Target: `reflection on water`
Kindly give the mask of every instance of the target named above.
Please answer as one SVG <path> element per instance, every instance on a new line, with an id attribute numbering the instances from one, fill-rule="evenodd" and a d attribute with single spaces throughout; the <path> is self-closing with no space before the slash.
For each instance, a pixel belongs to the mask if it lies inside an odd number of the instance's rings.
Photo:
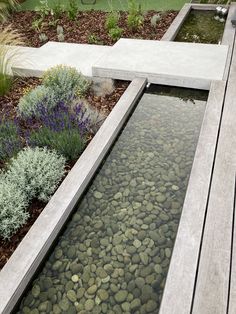
<path id="1" fill-rule="evenodd" d="M 172 97 L 163 89 L 163 95 L 145 93 L 129 121 L 78 207 L 41 272 L 35 280 L 20 305 L 19 313 L 102 313 L 106 314 L 121 313 L 158 313 L 183 204 L 201 124 L 205 108 L 205 100 L 188 101 L 185 93 L 185 102 L 177 97 Z"/>
<path id="2" fill-rule="evenodd" d="M 209 44 L 217 44 L 221 42 L 223 35 L 225 23 L 225 19 L 221 19 L 215 15 L 215 11 L 191 10 L 186 20 L 183 24 L 174 41 L 183 42 L 208 43 Z"/>

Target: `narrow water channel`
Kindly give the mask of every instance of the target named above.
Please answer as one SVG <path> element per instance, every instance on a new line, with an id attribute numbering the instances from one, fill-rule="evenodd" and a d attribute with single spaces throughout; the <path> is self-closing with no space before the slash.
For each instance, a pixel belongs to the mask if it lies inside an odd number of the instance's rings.
<path id="1" fill-rule="evenodd" d="M 92 313 L 114 314 L 119 313 L 158 313 L 181 213 L 204 112 L 207 97 L 206 93 L 176 88 L 152 87 L 142 97 L 131 117 L 74 213 L 45 264 L 25 295 L 16 313 L 51 313 L 55 314 Z"/>
<path id="2" fill-rule="evenodd" d="M 204 10 L 191 10 L 189 14 L 180 29 L 174 41 L 183 42 L 190 42 L 212 44 L 217 44 L 221 43 L 223 35 L 225 24 L 225 18 L 216 15 L 215 11 L 213 10 L 208 11 Z"/>

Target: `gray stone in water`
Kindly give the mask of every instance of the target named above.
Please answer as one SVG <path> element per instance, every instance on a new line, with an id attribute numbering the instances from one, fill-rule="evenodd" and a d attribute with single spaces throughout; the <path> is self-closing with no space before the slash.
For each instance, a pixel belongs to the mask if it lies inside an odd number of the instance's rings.
<path id="1" fill-rule="evenodd" d="M 144 252 L 140 252 L 139 255 L 141 260 L 144 265 L 148 265 L 149 259 L 148 255 Z"/>
<path id="2" fill-rule="evenodd" d="M 94 192 L 94 196 L 96 199 L 100 199 L 104 196 L 103 195 L 101 192 L 97 191 Z"/>
<path id="3" fill-rule="evenodd" d="M 128 295 L 128 292 L 125 290 L 121 290 L 117 292 L 114 296 L 115 300 L 117 303 L 121 303 L 125 301 Z"/>
<path id="4" fill-rule="evenodd" d="M 93 308 L 95 304 L 94 301 L 95 300 L 89 299 L 87 300 L 86 300 L 85 304 L 84 304 L 86 312 L 87 311 L 91 311 Z"/>

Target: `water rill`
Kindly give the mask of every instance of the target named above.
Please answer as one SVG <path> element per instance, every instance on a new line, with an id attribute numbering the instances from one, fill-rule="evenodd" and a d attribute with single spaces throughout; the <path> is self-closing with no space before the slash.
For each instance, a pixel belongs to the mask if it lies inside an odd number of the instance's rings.
<path id="1" fill-rule="evenodd" d="M 158 313 L 181 213 L 206 103 L 207 93 L 177 88 L 151 87 L 142 97 L 135 110 L 76 209 L 48 259 L 21 302 L 17 313 Z"/>

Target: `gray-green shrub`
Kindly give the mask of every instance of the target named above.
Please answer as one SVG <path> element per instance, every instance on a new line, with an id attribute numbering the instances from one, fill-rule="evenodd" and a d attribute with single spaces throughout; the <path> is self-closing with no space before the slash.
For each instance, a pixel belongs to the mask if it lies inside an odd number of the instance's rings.
<path id="1" fill-rule="evenodd" d="M 11 160 L 8 166 L 8 169 L 5 175 L 6 179 L 13 184 L 15 184 L 19 189 L 25 193 L 28 200 L 35 198 L 42 201 L 48 201 L 50 197 L 54 192 L 63 176 L 65 171 L 65 158 L 61 156 L 55 151 L 37 147 L 33 148 L 28 147 L 19 152 L 16 158 Z"/>
<path id="2" fill-rule="evenodd" d="M 57 99 L 53 90 L 49 87 L 42 86 L 38 86 L 28 92 L 20 99 L 17 110 L 18 110 L 18 114 L 22 117 L 26 118 L 33 117 L 39 117 L 39 107 L 43 105 L 46 108 L 50 110 L 54 108 L 57 104 Z"/>
<path id="3" fill-rule="evenodd" d="M 83 95 L 88 89 L 91 83 L 80 73 L 75 68 L 63 65 L 60 65 L 53 67 L 46 71 L 43 76 L 43 84 L 47 87 L 52 88 L 58 101 L 66 103 L 70 102 L 74 98 L 76 94 Z"/>
<path id="4" fill-rule="evenodd" d="M 26 198 L 26 194 L 15 184 L 10 182 L 3 176 L 0 180 L 0 236 L 5 239 L 9 239 L 28 219 L 29 215 L 25 210 L 28 204 Z"/>

